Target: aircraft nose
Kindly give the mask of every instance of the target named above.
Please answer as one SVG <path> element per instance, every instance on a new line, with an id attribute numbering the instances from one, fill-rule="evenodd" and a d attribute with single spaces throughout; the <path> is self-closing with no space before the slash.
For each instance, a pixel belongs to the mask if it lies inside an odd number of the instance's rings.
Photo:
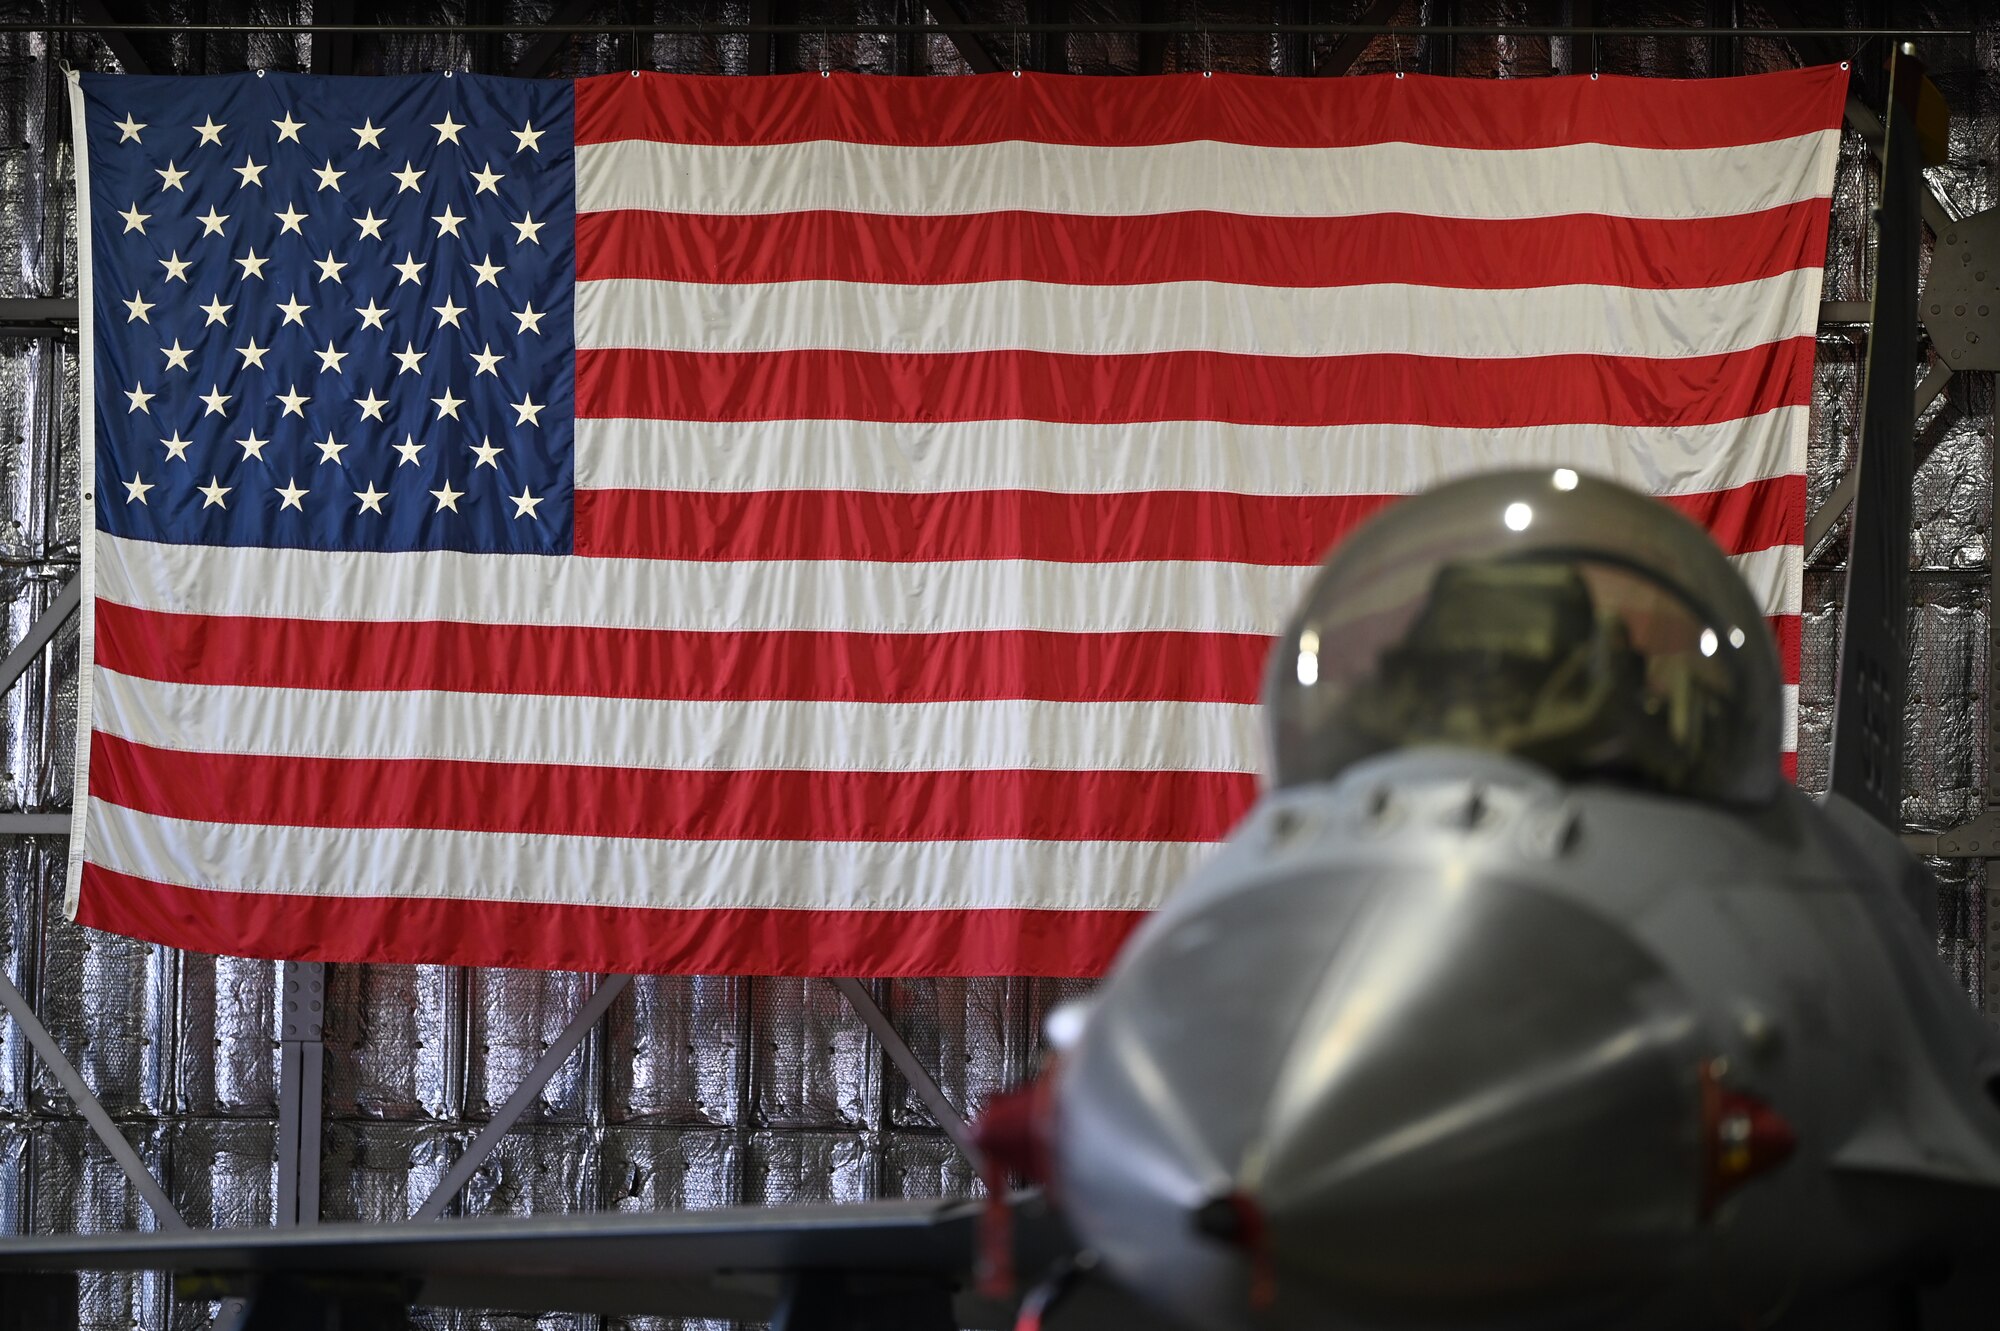
<path id="1" fill-rule="evenodd" d="M 1392 1324 L 1434 1321 L 1472 1312 L 1540 1314 L 1614 1298 L 1668 1271 L 1699 1221 L 1703 1180 L 1700 1065 L 1691 1010 L 1646 952 L 1615 924 L 1575 902 L 1521 884 L 1473 883 L 1416 937 L 1388 933 L 1366 954 L 1330 973 L 1302 1017 L 1258 1136 L 1248 1143 L 1237 1186 L 1256 1201 L 1269 1263 L 1309 1280 L 1359 1317 Z"/>
<path id="2" fill-rule="evenodd" d="M 1535 885 L 1376 868 L 1307 875 L 1216 898 L 1147 946 L 1103 996 L 1063 1086 L 1065 1205 L 1108 1240 L 1107 1260 L 1135 1287 L 1211 1325 L 1243 1325 L 1252 1307 L 1269 1301 L 1273 1321 L 1289 1325 L 1437 1325 L 1462 1319 L 1587 1313 L 1668 1272 L 1698 1228 L 1703 1182 L 1700 1058 L 1693 1010 L 1648 953 L 1611 920 Z M 1144 1249 L 1117 1237 L 1146 1234 Z"/>

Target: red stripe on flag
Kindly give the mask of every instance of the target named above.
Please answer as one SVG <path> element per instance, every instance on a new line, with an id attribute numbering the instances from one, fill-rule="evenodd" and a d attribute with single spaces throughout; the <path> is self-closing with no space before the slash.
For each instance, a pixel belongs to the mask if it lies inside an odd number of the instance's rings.
<path id="1" fill-rule="evenodd" d="M 101 599 L 95 603 L 97 664 L 121 674 L 176 683 L 329 690 L 414 690 L 714 701 L 769 699 L 873 703 L 1029 699 L 1077 702 L 1178 701 L 1250 704 L 1257 702 L 1271 639 L 1260 635 L 1155 631 L 1100 633 L 994 631 L 953 633 L 703 632 L 449 622 L 382 622 L 203 616 L 139 610 Z M 1802 618 L 1795 614 L 1769 617 L 1786 683 L 1798 683 Z"/>
<path id="2" fill-rule="evenodd" d="M 150 881 L 85 864 L 76 922 L 195 951 L 207 951 L 225 939 L 234 955 L 319 961 L 483 966 L 643 974 L 770 974 L 849 976 L 1099 975 L 1147 911 L 991 909 L 915 910 L 656 909 L 460 900 L 248 893 L 194 888 Z"/>
<path id="3" fill-rule="evenodd" d="M 1081 841 L 1220 841 L 1257 796 L 1255 775 L 1226 772 L 982 770 L 917 771 L 673 770 L 417 759 L 347 759 L 188 752 L 151 747 L 98 732 L 92 741 L 92 798 L 150 814 L 198 822 L 284 826 L 431 829 L 513 834 L 691 840 L 852 841 L 881 842 L 1002 840 Z"/>
<path id="4" fill-rule="evenodd" d="M 1849 75 L 1834 65 L 1747 77 L 1690 81 L 1610 76 L 1491 81 L 1419 76 L 1308 80 L 1229 75 L 1086 79 L 1028 73 L 953 81 L 810 73 L 761 77 L 615 74 L 576 80 L 575 140 L 579 145 L 630 139 L 724 145 L 830 140 L 916 146 L 947 146 L 1015 140 L 1109 146 L 1147 145 L 1202 140 L 1282 147 L 1333 147 L 1396 142 L 1474 149 L 1519 149 L 1591 142 L 1657 149 L 1700 149 L 1773 141 L 1834 128 L 1841 122 Z"/>
<path id="5" fill-rule="evenodd" d="M 1199 281 L 1283 287 L 1320 287 L 1391 283 L 1473 289 L 1520 289 L 1580 283 L 1646 289 L 1707 288 L 1774 277 L 1824 253 L 1830 211 L 1822 199 L 1742 216 L 1667 221 L 1588 215 L 1515 219 L 1472 219 L 1394 214 L 1292 218 L 1194 212 L 1141 216 L 1095 216 L 1023 212 L 920 216 L 817 211 L 750 216 L 607 211 L 577 217 L 578 280 L 625 278 L 701 283 L 759 283 L 816 280 L 929 285 L 1013 280 L 1098 286 Z"/>
<path id="6" fill-rule="evenodd" d="M 1397 499 L 1395 495 L 1259 495 L 1205 491 L 1061 493 L 1012 490 L 921 492 L 789 490 L 741 491 L 577 490 L 575 552 L 585 556 L 686 560 L 869 560 L 893 562 L 1020 559 L 1077 563 L 1185 560 L 1292 566 L 1315 565 L 1345 534 Z M 1803 529 L 1804 478 L 1789 476 L 1751 483 L 1719 494 L 1675 496 L 1672 505 L 1706 525 L 1727 553 L 1744 553 L 1800 541 Z"/>
<path id="7" fill-rule="evenodd" d="M 907 703 L 1023 698 L 1071 702 L 1255 702 L 1271 640 L 1263 635 L 1161 631 L 1082 633 L 1015 631 L 924 633 L 682 631 L 438 621 L 385 622 L 206 616 L 139 610 L 101 599 L 96 602 L 97 664 L 128 676 L 191 684 L 334 690 L 419 690 L 712 701 L 784 700 Z"/>
<path id="8" fill-rule="evenodd" d="M 1164 420 L 1213 420 L 1265 425 L 1412 424 L 1467 428 L 1583 423 L 1658 426 L 1708 424 L 1740 419 L 1808 401 L 1815 338 L 1799 337 L 1725 354 L 1674 359 L 1585 355 L 1498 359 L 1379 355 L 1302 359 L 1194 351 L 1092 356 L 1015 350 L 971 353 L 901 354 L 821 350 L 709 353 L 622 348 L 578 350 L 576 403 L 579 417 L 704 420 L 845 419 L 907 422 L 1016 419 L 1100 423 Z"/>

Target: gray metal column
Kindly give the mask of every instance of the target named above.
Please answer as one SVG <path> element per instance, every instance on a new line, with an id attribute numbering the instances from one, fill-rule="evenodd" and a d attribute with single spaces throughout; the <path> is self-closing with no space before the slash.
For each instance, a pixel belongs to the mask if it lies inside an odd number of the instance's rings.
<path id="1" fill-rule="evenodd" d="M 277 1204 L 276 1225 L 285 1226 L 317 1223 L 319 1216 L 322 1109 L 323 1103 L 325 968 L 321 962 L 285 962 L 282 975 L 282 1015 L 279 1105 Z"/>

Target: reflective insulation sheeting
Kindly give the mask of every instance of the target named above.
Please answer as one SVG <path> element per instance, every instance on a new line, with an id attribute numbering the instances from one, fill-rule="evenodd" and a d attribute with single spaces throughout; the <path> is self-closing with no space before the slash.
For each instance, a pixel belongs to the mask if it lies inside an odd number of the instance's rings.
<path id="1" fill-rule="evenodd" d="M 822 980 L 650 976 L 634 982 L 453 1203 L 449 1214 L 565 1213 L 976 1195 L 978 1181 L 862 1022 Z M 965 42 L 1003 69 L 1299 74 L 1341 57 L 1355 74 L 1426 73 L 1511 80 L 1561 73 L 1697 78 L 1853 57 L 1862 89 L 1876 88 L 1880 46 L 1721 34 L 1711 38 L 1381 37 L 1345 45 L 1339 35 L 1027 33 L 1009 27 L 1049 12 L 1024 0 L 982 0 L 965 8 L 998 28 L 980 39 L 803 31 L 795 35 L 586 33 L 319 36 L 265 32 L 141 34 L 128 45 L 152 73 L 335 69 L 387 76 L 447 68 L 574 77 L 642 68 L 735 76 L 758 69 L 956 76 L 970 71 Z M 60 838 L 0 841 L 0 969 L 22 987 L 192 1224 L 266 1225 L 274 1209 L 279 1011 L 275 963 L 180 953 L 76 928 L 62 920 Z M 407 966 L 332 966 L 328 978 L 321 1212 L 327 1219 L 397 1222 L 415 1211 L 592 990 L 591 976 Z M 1976 810 L 1985 793 L 1994 392 L 1990 376 L 1959 375 L 1924 416 L 1918 437 L 1905 816 L 1915 827 L 1942 828 Z M 79 511 L 77 354 L 61 341 L 0 338 L 0 610 L 10 642 L 25 634 L 76 568 Z M 73 295 L 76 259 L 70 130 L 60 63 L 114 70 L 120 60 L 102 39 L 0 35 L 0 296 Z M 11 1024 L 0 1021 L 0 1233 L 147 1226 L 147 1210 Z M 874 992 L 953 1104 L 969 1111 L 1037 1067 L 1041 1022 L 1051 1004 L 1087 991 L 1080 982 L 987 978 L 879 983 Z M 1979 28 L 1979 38 L 1923 52 L 1954 111 L 1950 161 L 1927 174 L 1954 217 L 2000 203 L 2000 17 L 1966 0 L 1954 4 L 1836 5 L 1814 20 Z M 0 702 L 0 808 L 61 809 L 70 799 L 78 659 L 72 626 Z M 1846 539 L 1839 524 L 1804 573 L 1798 781 L 1823 789 Z M 1807 512 L 1826 500 L 1851 462 L 1863 341 L 1851 328 L 1821 334 L 1808 459 Z M 1876 186 L 1870 148 L 1847 134 L 1836 170 L 1824 298 L 1864 302 L 1874 280 L 1868 217 Z M 176 1303 L 156 1276 L 91 1277 L 82 1286 L 83 1326 L 128 1331 L 206 1326 L 208 1306 Z M 1976 999 L 1983 972 L 1985 863 L 1938 860 L 1940 952 Z M 1559 23 L 1566 6 L 1513 0 L 1405 0 L 1398 22 Z M 570 11 L 550 0 L 371 8 L 380 22 L 545 22 Z M 424 1327 L 598 1331 L 683 1326 L 662 1319 L 426 1312 Z M 1776 22 L 1762 5 L 1599 4 L 1593 18 L 1609 25 L 1699 26 L 1734 8 L 1743 23 Z M 1297 16 L 1293 5 L 1168 0 L 1146 17 L 1259 23 Z M 799 22 L 908 21 L 927 12 L 898 0 L 816 0 L 795 9 Z M 748 0 L 642 6 L 636 22 L 746 21 Z M 310 22 L 312 4 L 264 1 L 231 12 L 252 24 Z M 1076 0 L 1066 12 L 1081 22 L 1139 18 L 1138 0 Z M 180 25 L 218 11 L 176 0 L 128 12 Z M 1313 18 L 1354 19 L 1373 5 L 1346 0 L 1311 8 Z"/>

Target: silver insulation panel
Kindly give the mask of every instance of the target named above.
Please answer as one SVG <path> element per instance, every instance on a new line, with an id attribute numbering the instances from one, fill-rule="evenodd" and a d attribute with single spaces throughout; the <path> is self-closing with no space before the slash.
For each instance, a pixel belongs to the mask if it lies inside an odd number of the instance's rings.
<path id="1" fill-rule="evenodd" d="M 456 1213 L 582 1212 L 972 1194 L 977 1182 L 860 1022 L 824 982 L 760 977 L 641 978 L 620 1000 L 463 1192 Z M 272 963 L 188 954 L 76 928 L 61 919 L 62 842 L 22 837 L 0 843 L 0 957 L 193 1225 L 266 1225 L 275 1211 L 276 968 Z M 589 979 L 567 974 L 352 965 L 329 972 L 321 1207 L 326 1218 L 393 1222 L 410 1214 L 589 993 Z M 1945 828 L 1983 802 L 1994 393 L 1991 376 L 1957 376 L 1919 430 L 1906 817 L 1915 828 Z M 0 613 L 10 642 L 23 635 L 75 567 L 77 542 L 77 357 L 60 343 L 0 339 Z M 69 133 L 59 65 L 119 67 L 101 40 L 0 36 L 0 296 L 73 295 L 76 255 Z M 114 1229 L 150 1223 L 145 1208 L 11 1024 L 0 1022 L 0 1234 Z M 1359 54 L 1353 72 L 1424 71 L 1490 79 L 1591 71 L 1696 78 L 1850 56 L 1866 71 L 1883 53 L 1857 39 L 1808 47 L 1761 37 L 1692 39 L 1378 38 Z M 953 1102 L 971 1109 L 1034 1068 L 1041 1015 L 1083 984 L 995 978 L 893 981 L 875 992 Z M 1955 216 L 2000 204 L 2000 20 L 1975 1 L 1891 6 L 1890 23 L 1980 29 L 1978 40 L 1926 46 L 1924 54 L 1954 110 L 1951 161 L 1930 179 Z M 74 628 L 0 702 L 0 808 L 66 808 L 77 688 Z M 1807 562 L 1799 749 L 1801 784 L 1822 788 L 1845 537 L 1839 529 Z M 647 37 L 616 31 L 561 40 L 539 72 L 570 76 L 633 68 L 742 74 L 753 46 L 745 36 Z M 808 33 L 771 42 L 783 67 L 954 75 L 968 68 L 953 40 Z M 1831 332 L 1820 342 L 1808 486 L 1816 505 L 1847 467 L 1860 396 L 1858 342 Z M 298 34 L 175 34 L 134 39 L 153 73 L 311 68 L 313 38 Z M 510 72 L 536 45 L 530 36 L 355 37 L 353 71 L 384 74 L 448 68 Z M 1162 69 L 1294 74 L 1328 58 L 1336 38 L 1191 34 L 1157 44 Z M 1839 163 L 1825 296 L 1865 300 L 1873 270 L 1866 225 L 1875 183 L 1867 147 L 1850 134 Z M 211 1309 L 177 1302 L 156 1276 L 90 1277 L 82 1293 L 83 1326 L 111 1331 L 205 1327 Z M 1133 34 L 1038 36 L 1003 31 L 985 40 L 1001 66 L 1134 73 L 1145 45 Z M 1979 997 L 1985 864 L 1951 861 L 1940 870 L 1940 950 Z M 1837 14 L 1842 7 L 1685 3 L 1596 5 L 1600 24 L 1698 26 L 1733 8 L 1744 25 Z M 1167 0 L 1146 15 L 1251 22 L 1357 17 L 1362 0 L 1209 4 Z M 1400 20 L 1464 23 L 1560 21 L 1566 6 L 1498 0 L 1409 0 Z M 371 7 L 379 21 L 548 20 L 553 0 Z M 310 21 L 310 0 L 222 7 L 174 0 L 141 7 L 154 20 Z M 424 1324 L 444 1328 L 653 1328 L 650 1319 L 433 1313 Z M 921 5 L 801 0 L 798 21 L 921 18 Z M 614 18 L 746 20 L 747 0 L 626 6 Z M 1078 21 L 1138 18 L 1138 0 L 1071 0 Z M 1027 0 L 979 0 L 967 9 L 1007 24 L 1028 18 Z M 58 0 L 4 12 L 74 19 Z M 1850 22 L 1882 23 L 1880 5 L 1848 3 Z"/>

